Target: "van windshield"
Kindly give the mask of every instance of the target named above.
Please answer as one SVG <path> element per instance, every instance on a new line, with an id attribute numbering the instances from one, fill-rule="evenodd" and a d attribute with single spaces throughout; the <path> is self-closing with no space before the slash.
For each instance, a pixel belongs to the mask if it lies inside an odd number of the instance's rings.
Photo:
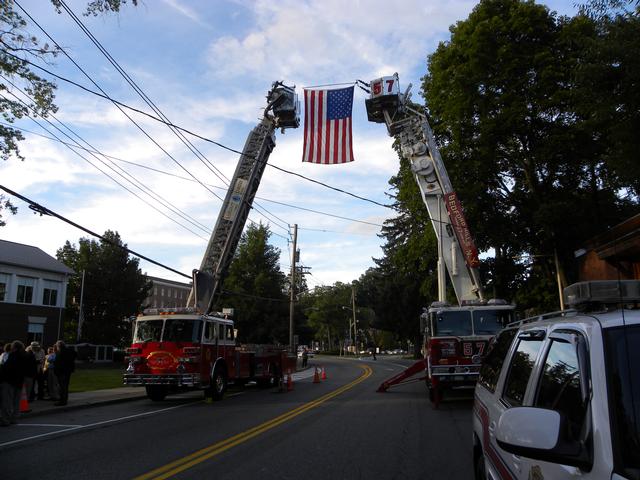
<path id="1" fill-rule="evenodd" d="M 471 312 L 467 310 L 443 310 L 431 315 L 435 316 L 433 324 L 434 330 L 434 336 L 467 336 L 472 335 Z"/>
<path id="2" fill-rule="evenodd" d="M 474 331 L 476 335 L 494 335 L 504 328 L 507 324 L 512 322 L 512 311 L 503 309 L 499 310 L 489 310 L 479 309 L 473 311 Z"/>
<path id="3" fill-rule="evenodd" d="M 606 329 L 604 337 L 605 342 L 607 379 L 609 395 L 612 400 L 610 406 L 610 417 L 614 450 L 615 472 L 629 478 L 640 478 L 640 428 L 640 376 L 637 369 L 640 364 L 640 325 L 633 325 Z"/>

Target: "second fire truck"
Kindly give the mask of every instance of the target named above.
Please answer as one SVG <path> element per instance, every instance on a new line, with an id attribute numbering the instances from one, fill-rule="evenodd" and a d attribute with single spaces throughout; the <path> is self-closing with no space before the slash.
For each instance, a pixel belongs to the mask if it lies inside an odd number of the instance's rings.
<path id="1" fill-rule="evenodd" d="M 480 279 L 478 254 L 461 205 L 454 190 L 434 139 L 433 133 L 425 114 L 413 107 L 409 101 L 411 84 L 403 94 L 400 90 L 398 75 L 375 79 L 364 87 L 371 93 L 365 104 L 369 121 L 386 124 L 389 135 L 395 138 L 399 145 L 403 156 L 408 159 L 430 217 L 438 242 L 438 299 L 425 310 L 420 319 L 421 332 L 424 340 L 422 349 L 424 358 L 400 374 L 386 381 L 379 387 L 379 391 L 385 391 L 391 386 L 412 381 L 426 381 L 431 401 L 437 407 L 446 389 L 472 389 L 478 377 L 482 357 L 492 337 L 507 324 L 514 320 L 514 306 L 502 300 L 486 300 Z M 446 273 L 447 271 L 459 305 L 450 305 L 446 298 Z M 410 379 L 421 372 L 422 378 Z"/>

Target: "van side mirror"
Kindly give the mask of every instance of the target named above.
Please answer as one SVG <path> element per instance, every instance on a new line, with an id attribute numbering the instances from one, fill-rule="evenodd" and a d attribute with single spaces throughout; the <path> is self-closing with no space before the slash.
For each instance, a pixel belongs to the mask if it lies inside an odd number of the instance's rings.
<path id="1" fill-rule="evenodd" d="M 578 467 L 587 470 L 591 468 L 591 458 L 583 444 L 579 441 L 567 438 L 566 417 L 558 411 L 531 407 L 514 407 L 505 411 L 500 417 L 496 431 L 496 441 L 503 450 L 513 454 L 553 463 Z"/>

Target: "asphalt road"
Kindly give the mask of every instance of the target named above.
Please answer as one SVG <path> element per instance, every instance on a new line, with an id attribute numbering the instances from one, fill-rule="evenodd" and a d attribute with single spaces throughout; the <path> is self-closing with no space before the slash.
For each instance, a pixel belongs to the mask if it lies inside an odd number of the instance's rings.
<path id="1" fill-rule="evenodd" d="M 317 357 L 309 361 L 311 365 L 324 365 L 328 379 L 318 384 L 312 382 L 312 370 L 300 373 L 292 391 L 285 393 L 249 387 L 231 392 L 223 401 L 207 405 L 197 393 L 171 396 L 161 403 L 144 400 L 42 416 L 24 421 L 21 425 L 0 430 L 0 463 L 3 478 L 17 479 L 82 478 L 151 478 L 280 479 L 432 479 L 463 480 L 472 479 L 471 400 L 444 401 L 438 410 L 431 409 L 423 383 L 407 385 L 383 394 L 374 392 L 381 381 L 401 370 L 399 360 L 379 357 L 377 361 Z"/>

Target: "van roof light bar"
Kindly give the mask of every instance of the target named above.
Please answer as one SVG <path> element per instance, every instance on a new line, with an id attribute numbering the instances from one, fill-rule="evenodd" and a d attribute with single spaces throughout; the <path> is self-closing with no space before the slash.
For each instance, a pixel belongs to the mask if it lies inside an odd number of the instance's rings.
<path id="1" fill-rule="evenodd" d="M 591 281 L 575 283 L 565 288 L 564 290 L 565 304 L 573 306 L 595 303 L 604 304 L 629 303 L 633 303 L 640 302 L 640 280 L 605 280 L 603 281 Z"/>

